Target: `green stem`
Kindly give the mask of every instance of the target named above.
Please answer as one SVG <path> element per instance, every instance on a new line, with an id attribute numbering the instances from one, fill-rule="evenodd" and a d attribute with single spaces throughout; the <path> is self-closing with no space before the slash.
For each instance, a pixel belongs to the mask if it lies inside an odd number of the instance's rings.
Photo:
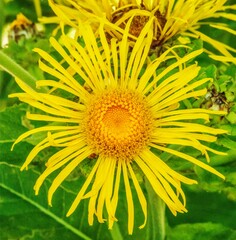
<path id="1" fill-rule="evenodd" d="M 161 198 L 155 193 L 151 185 L 147 179 L 145 179 L 145 184 L 147 192 L 149 205 L 148 218 L 148 234 L 147 239 L 164 240 L 165 240 L 166 235 L 165 226 L 165 204 Z"/>
<path id="2" fill-rule="evenodd" d="M 4 5 L 5 5 L 4 0 L 0 0 L 0 7 L 1 11 L 0 20 L 0 47 L 2 47 L 2 43 L 3 29 L 5 22 L 5 13 L 4 8 L 5 10 Z"/>
<path id="3" fill-rule="evenodd" d="M 42 15 L 42 10 L 40 0 L 34 0 L 34 4 L 37 16 L 39 19 Z"/>
<path id="4" fill-rule="evenodd" d="M 18 78 L 25 82 L 25 83 L 35 90 L 39 91 L 40 90 L 36 89 L 36 82 L 37 80 L 32 75 L 19 65 L 13 60 L 9 57 L 2 51 L 0 51 L 0 67 L 9 73 L 13 76 Z M 46 89 L 44 88 L 40 88 L 41 91 L 46 92 Z"/>
<path id="5" fill-rule="evenodd" d="M 119 228 L 119 224 L 118 226 L 117 222 L 114 222 L 112 229 L 111 228 L 110 233 L 111 235 L 113 240 L 123 240 L 123 238 Z"/>

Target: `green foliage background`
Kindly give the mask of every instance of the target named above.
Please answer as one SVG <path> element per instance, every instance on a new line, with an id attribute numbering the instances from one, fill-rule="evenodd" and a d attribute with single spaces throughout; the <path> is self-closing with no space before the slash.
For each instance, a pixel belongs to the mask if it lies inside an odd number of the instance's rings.
<path id="1" fill-rule="evenodd" d="M 149 214 L 147 226 L 139 231 L 138 226 L 142 224 L 143 218 L 138 202 L 136 205 L 135 230 L 132 236 L 127 235 L 127 207 L 124 192 L 120 192 L 120 199 L 117 216 L 119 220 L 112 230 L 107 230 L 107 223 L 101 224 L 95 222 L 94 226 L 88 226 L 87 215 L 87 201 L 83 202 L 72 216 L 68 218 L 64 217 L 73 199 L 84 181 L 83 169 L 79 169 L 63 183 L 53 198 L 53 207 L 49 207 L 47 203 L 47 190 L 54 176 L 47 179 L 38 196 L 34 195 L 33 187 L 36 180 L 44 168 L 44 162 L 53 152 L 52 148 L 40 153 L 27 171 L 21 172 L 20 167 L 37 141 L 36 137 L 30 138 L 20 143 L 11 152 L 11 147 L 16 138 L 31 127 L 42 123 L 29 122 L 25 116 L 28 106 L 6 96 L 11 93 L 20 91 L 12 76 L 5 71 L 1 71 L 2 62 L 0 60 L 0 240 L 42 240 L 66 239 L 120 240 L 124 239 L 131 240 L 155 240 L 159 230 L 157 226 L 159 219 L 158 213 L 155 208 L 155 199 L 149 199 Z M 185 101 L 182 107 L 210 107 L 215 103 L 219 96 L 224 96 L 226 103 L 222 103 L 221 107 L 229 108 L 229 114 L 223 118 L 216 117 L 212 119 L 213 125 L 229 130 L 229 135 L 221 136 L 213 147 L 228 152 L 228 156 L 211 156 L 211 165 L 227 176 L 224 181 L 188 163 L 165 154 L 161 156 L 172 168 L 199 181 L 199 185 L 189 186 L 183 186 L 187 199 L 188 214 L 179 214 L 175 218 L 167 208 L 165 222 L 166 240 L 216 240 L 220 239 L 231 240 L 236 240 L 236 107 L 236 66 L 223 66 L 216 62 L 209 65 L 209 59 L 204 55 L 198 59 L 199 63 L 203 67 L 200 77 L 213 77 L 214 81 L 212 86 L 208 86 L 210 93 L 214 88 L 218 94 L 213 98 Z M 34 79 L 42 79 L 46 77 L 37 67 L 38 56 L 31 51 L 35 46 L 50 51 L 48 38 L 55 27 L 54 25 L 45 25 L 45 32 L 31 39 L 23 39 L 17 43 L 12 41 L 1 50 L 13 61 L 29 72 Z M 0 0 L 0 37 L 3 32 L 4 27 L 15 19 L 16 15 L 21 12 L 33 21 L 38 21 L 33 1 L 22 1 L 18 0 L 8 1 Z M 43 15 L 49 16 L 53 14 L 50 9 L 46 0 L 41 0 Z M 224 41 L 236 48 L 235 36 L 224 36 Z M 201 47 L 201 41 L 197 40 L 191 43 L 194 49 Z M 232 29 L 236 29 L 236 24 L 231 22 Z M 190 154 L 200 157 L 194 151 Z M 181 148 L 185 152 L 190 150 Z M 137 202 L 137 195 L 133 198 Z M 213 33 L 217 36 L 218 32 Z"/>

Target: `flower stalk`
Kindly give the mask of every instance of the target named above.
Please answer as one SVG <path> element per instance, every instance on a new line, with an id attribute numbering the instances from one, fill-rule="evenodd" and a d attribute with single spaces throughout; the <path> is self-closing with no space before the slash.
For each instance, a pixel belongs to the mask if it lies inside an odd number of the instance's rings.
<path id="1" fill-rule="evenodd" d="M 165 222 L 166 224 L 165 215 L 165 204 L 161 198 L 157 196 L 156 195 L 152 187 L 147 179 L 145 179 L 145 185 L 147 192 L 149 204 L 149 218 L 147 223 L 147 227 L 149 231 L 147 240 L 148 239 L 165 240 L 166 233 L 166 229 Z"/>
<path id="2" fill-rule="evenodd" d="M 19 65 L 12 59 L 6 55 L 3 51 L 0 51 L 0 68 L 1 68 L 13 76 L 18 78 L 20 79 L 29 86 L 33 89 L 38 91 L 45 92 L 46 92 L 46 88 L 45 87 L 40 88 L 40 90 L 36 88 L 36 81 L 38 80 L 27 71 Z"/>

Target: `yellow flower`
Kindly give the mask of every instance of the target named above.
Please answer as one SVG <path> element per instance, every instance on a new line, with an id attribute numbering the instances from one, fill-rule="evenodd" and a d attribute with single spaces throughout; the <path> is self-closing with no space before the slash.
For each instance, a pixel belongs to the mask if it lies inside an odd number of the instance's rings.
<path id="1" fill-rule="evenodd" d="M 164 46 L 168 40 L 176 36 L 183 36 L 189 38 L 201 38 L 206 44 L 204 46 L 205 50 L 213 59 L 224 62 L 235 62 L 235 58 L 233 55 L 236 51 L 233 47 L 222 42 L 222 39 L 215 39 L 213 35 L 214 29 L 222 31 L 222 34 L 229 33 L 236 36 L 236 31 L 232 29 L 228 23 L 236 20 L 236 14 L 229 12 L 236 10 L 236 5 L 226 5 L 227 0 L 158 0 L 151 1 L 149 0 L 99 0 L 101 1 L 93 0 L 85 1 L 71 0 L 67 0 L 68 6 L 54 3 L 54 1 L 49 0 L 49 4 L 57 16 L 53 18 L 43 18 L 42 22 L 63 22 L 68 24 L 74 28 L 79 29 L 79 21 L 91 23 L 96 31 L 100 23 L 105 23 L 106 32 L 112 37 L 121 38 L 128 19 L 133 18 L 130 30 L 130 39 L 136 40 L 144 26 L 150 18 L 155 17 L 153 31 L 154 31 L 152 47 Z M 216 53 L 213 53 L 207 45 L 211 45 Z M 209 27 L 206 31 L 201 30 L 205 27 Z M 184 39 L 185 42 L 189 40 Z"/>
<path id="2" fill-rule="evenodd" d="M 48 201 L 51 206 L 53 193 L 67 177 L 81 162 L 85 161 L 92 166 L 91 170 L 68 211 L 67 216 L 71 215 L 83 199 L 89 198 L 88 213 L 88 221 L 92 226 L 95 214 L 101 224 L 105 220 L 104 212 L 107 212 L 108 227 L 112 228 L 113 222 L 117 221 L 116 212 L 121 178 L 123 178 L 128 206 L 128 232 L 132 235 L 134 224 L 134 216 L 135 212 L 131 188 L 131 181 L 135 189 L 144 215 L 144 221 L 140 228 L 145 226 L 147 218 L 147 202 L 137 177 L 141 172 L 149 182 L 155 192 L 166 204 L 175 216 L 178 212 L 186 212 L 184 192 L 181 188 L 181 183 L 190 184 L 198 183 L 171 169 L 155 152 L 165 152 L 190 162 L 224 179 L 223 175 L 207 164 L 185 153 L 169 148 L 168 144 L 187 146 L 199 150 L 209 162 L 208 151 L 217 154 L 224 154 L 209 147 L 202 142 L 208 143 L 216 141 L 216 135 L 225 133 L 225 130 L 215 129 L 196 122 L 200 120 L 209 121 L 209 114 L 223 114 L 223 112 L 203 109 L 180 109 L 179 104 L 182 100 L 201 96 L 206 94 L 206 89 L 201 86 L 212 79 L 206 78 L 197 81 L 193 81 L 201 68 L 195 64 L 182 68 L 186 63 L 201 53 L 201 50 L 194 51 L 165 68 L 160 74 L 156 75 L 156 70 L 164 60 L 175 58 L 167 54 L 172 50 L 167 51 L 157 59 L 147 64 L 146 60 L 152 41 L 152 21 L 147 22 L 132 49 L 129 46 L 128 32 L 131 21 L 129 21 L 120 42 L 113 38 L 108 44 L 102 24 L 99 29 L 100 44 L 96 43 L 96 37 L 89 25 L 81 25 L 81 31 L 85 47 L 66 35 L 62 35 L 60 43 L 52 37 L 49 42 L 62 58 L 63 62 L 54 58 L 41 49 L 35 49 L 43 60 L 39 62 L 40 68 L 59 80 L 41 80 L 37 82 L 37 87 L 48 87 L 52 89 L 47 93 L 38 92 L 27 86 L 21 79 L 15 79 L 24 92 L 10 95 L 40 110 L 40 114 L 28 113 L 27 117 L 31 120 L 47 121 L 53 123 L 30 130 L 22 135 L 16 140 L 15 144 L 35 133 L 46 133 L 45 138 L 35 146 L 28 156 L 21 170 L 26 168 L 39 152 L 49 147 L 62 148 L 47 160 L 45 170 L 38 179 L 34 188 L 37 195 L 44 180 L 54 171 L 61 169 L 60 173 L 56 176 L 48 191 Z M 56 95 L 59 89 L 73 97 L 68 99 Z M 90 155 L 97 155 L 93 160 Z"/>

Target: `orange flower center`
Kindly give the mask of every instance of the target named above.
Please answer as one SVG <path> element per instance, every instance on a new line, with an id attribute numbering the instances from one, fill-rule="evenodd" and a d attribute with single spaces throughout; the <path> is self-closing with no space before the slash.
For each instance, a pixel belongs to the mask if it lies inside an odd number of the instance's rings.
<path id="1" fill-rule="evenodd" d="M 87 143 L 93 150 L 96 154 L 118 159 L 130 160 L 142 150 L 147 144 L 149 139 L 152 119 L 150 111 L 144 98 L 133 92 L 117 90 L 104 91 L 104 93 L 94 96 L 89 104 L 88 103 L 86 114 L 84 127 L 86 133 Z"/>
<path id="2" fill-rule="evenodd" d="M 144 5 L 141 5 L 138 9 L 138 7 L 131 6 L 123 7 L 121 9 L 117 9 L 112 15 L 112 17 L 111 22 L 120 27 L 124 29 L 125 29 L 127 23 L 131 16 L 132 20 L 129 31 L 130 34 L 136 37 L 138 37 L 148 21 L 149 21 L 150 17 L 154 14 L 155 18 L 154 24 L 153 26 L 154 36 L 152 44 L 152 48 L 158 46 L 162 44 L 161 33 L 165 25 L 167 20 L 166 20 L 165 16 L 162 15 L 160 11 L 155 9 L 151 12 L 147 9 L 146 9 Z M 150 12 L 150 16 L 148 16 L 148 12 Z M 143 15 L 140 13 L 143 12 Z M 135 10 L 137 10 L 136 14 Z"/>

